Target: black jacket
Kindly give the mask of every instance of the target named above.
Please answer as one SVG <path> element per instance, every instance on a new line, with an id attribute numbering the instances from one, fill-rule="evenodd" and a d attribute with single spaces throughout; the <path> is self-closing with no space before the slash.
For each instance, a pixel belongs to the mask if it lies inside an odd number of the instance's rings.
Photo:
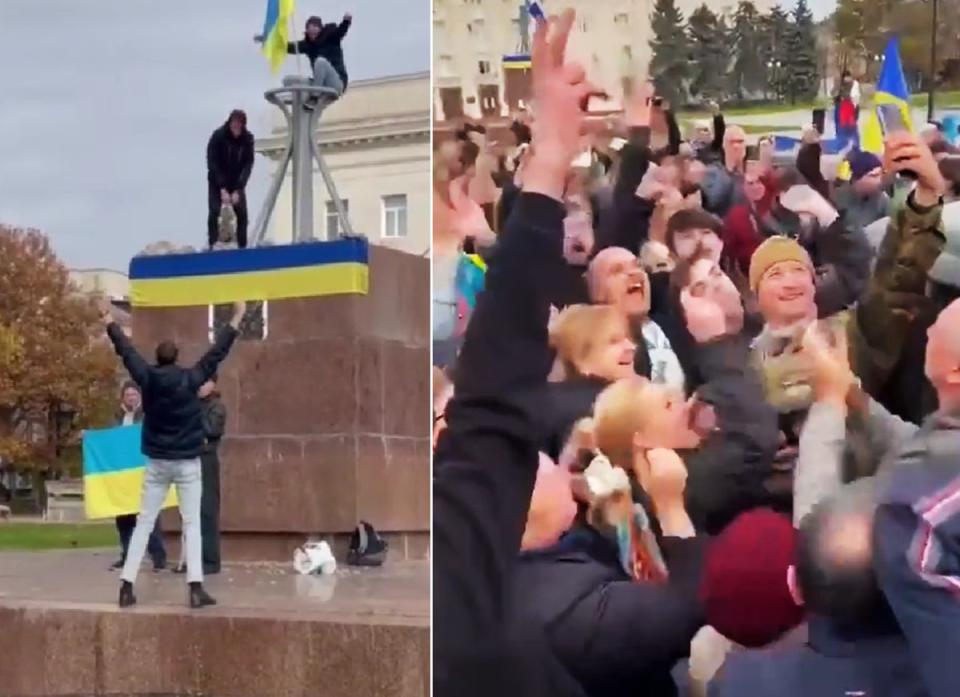
<path id="1" fill-rule="evenodd" d="M 229 122 L 214 130 L 209 140 L 206 153 L 209 185 L 217 189 L 225 189 L 230 192 L 243 190 L 248 182 L 254 162 L 254 136 L 245 128 L 239 137 L 234 137 L 229 128 Z"/>
<path id="2" fill-rule="evenodd" d="M 202 419 L 205 437 L 205 454 L 211 454 L 216 455 L 221 440 L 224 434 L 227 416 L 227 412 L 218 392 L 214 392 L 205 399 L 201 400 L 202 408 Z"/>
<path id="3" fill-rule="evenodd" d="M 717 340 L 697 347 L 698 362 L 705 382 L 697 391 L 701 398 L 714 406 L 719 429 L 705 440 L 697 450 L 686 454 L 685 459 L 688 470 L 686 495 L 687 509 L 698 531 L 716 534 L 740 513 L 755 507 L 769 506 L 781 511 L 790 504 L 789 500 L 782 501 L 768 489 L 768 483 L 775 472 L 773 466 L 779 443 L 778 412 L 767 402 L 759 375 L 749 361 L 749 336 L 745 333 Z"/>
<path id="4" fill-rule="evenodd" d="M 584 696 L 583 690 L 558 661 L 539 627 L 522 623 L 513 592 L 517 561 L 539 461 L 536 407 L 529 398 L 530 392 L 542 391 L 553 360 L 548 346 L 549 280 L 553 265 L 562 263 L 564 205 L 538 194 L 522 193 L 491 256 L 484 290 L 468 327 L 458 364 L 455 396 L 446 410 L 448 427 L 439 439 L 434 460 L 433 516 L 434 563 L 433 568 L 433 686 L 436 697 L 502 696 L 549 697 Z"/>
<path id="5" fill-rule="evenodd" d="M 117 324 L 113 323 L 108 326 L 108 334 L 131 377 L 141 389 L 145 416 L 143 424 L 142 447 L 144 454 L 151 458 L 165 460 L 179 460 L 195 458 L 203 454 L 206 440 L 201 401 L 197 394 L 198 388 L 214 374 L 218 366 L 226 357 L 237 336 L 236 330 L 229 326 L 222 330 L 213 346 L 192 368 L 184 368 L 177 365 L 152 366 L 139 354 Z"/>
<path id="6" fill-rule="evenodd" d="M 660 542 L 670 573 L 670 581 L 663 585 L 631 581 L 621 568 L 615 544 L 588 528 L 577 526 L 554 547 L 522 554 L 515 583 L 519 611 L 530 624 L 543 627 L 554 652 L 591 697 L 615 697 L 642 694 L 649 697 L 671 697 L 678 693 L 670 672 L 674 664 L 689 653 L 690 641 L 706 620 L 697 592 L 702 573 L 704 540 L 664 538 Z"/>
<path id="7" fill-rule="evenodd" d="M 351 20 L 345 19 L 339 25 L 330 23 L 324 25 L 316 39 L 311 40 L 306 37 L 296 42 L 288 42 L 288 54 L 294 54 L 299 53 L 308 57 L 312 68 L 317 58 L 322 57 L 326 59 L 337 72 L 341 79 L 345 90 L 348 84 L 348 76 L 346 71 L 341 43 L 351 25 Z"/>

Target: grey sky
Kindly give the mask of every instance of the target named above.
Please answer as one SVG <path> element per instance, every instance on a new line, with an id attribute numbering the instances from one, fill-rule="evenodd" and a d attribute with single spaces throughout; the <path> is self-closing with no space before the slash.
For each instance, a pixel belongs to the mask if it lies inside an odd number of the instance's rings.
<path id="1" fill-rule="evenodd" d="M 68 266 L 126 269 L 130 258 L 151 241 L 166 240 L 199 246 L 205 243 L 206 190 L 204 154 L 208 137 L 234 107 L 247 109 L 254 134 L 267 132 L 272 114 L 261 93 L 283 75 L 273 76 L 251 37 L 261 29 L 267 0 L 1 0 L 0 13 L 0 222 L 39 228 L 50 235 L 56 251 Z M 430 0 L 298 0 L 296 33 L 299 37 L 308 14 L 319 14 L 326 21 L 339 21 L 345 11 L 352 11 L 355 22 L 343 45 L 351 80 L 429 69 Z M 252 220 L 259 208 L 273 164 L 258 158 L 248 192 Z M 284 67 L 288 73 L 296 67 L 292 56 Z"/>

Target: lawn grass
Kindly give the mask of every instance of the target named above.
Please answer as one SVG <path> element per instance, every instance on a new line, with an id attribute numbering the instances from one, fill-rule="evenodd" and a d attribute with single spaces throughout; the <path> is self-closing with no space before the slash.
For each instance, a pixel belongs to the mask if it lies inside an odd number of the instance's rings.
<path id="1" fill-rule="evenodd" d="M 754 105 L 736 108 L 724 108 L 723 115 L 730 117 L 785 113 L 799 110 L 810 111 L 814 108 L 832 108 L 832 101 L 821 99 L 813 102 Z M 937 109 L 951 109 L 960 108 L 960 89 L 951 91 L 938 91 L 935 96 L 935 105 Z M 912 94 L 911 105 L 918 108 L 925 108 L 928 102 L 928 94 Z M 710 118 L 711 114 L 705 111 L 691 111 L 681 110 L 683 118 L 694 119 Z"/>
<path id="2" fill-rule="evenodd" d="M 118 538 L 114 523 L 87 523 L 73 524 L 0 522 L 0 551 L 37 551 L 67 549 L 112 547 L 118 545 Z"/>

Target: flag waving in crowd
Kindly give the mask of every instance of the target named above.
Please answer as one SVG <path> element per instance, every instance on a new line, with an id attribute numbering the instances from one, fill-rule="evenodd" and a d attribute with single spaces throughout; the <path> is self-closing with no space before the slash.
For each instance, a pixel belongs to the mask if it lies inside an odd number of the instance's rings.
<path id="1" fill-rule="evenodd" d="M 876 87 L 874 101 L 875 105 L 892 104 L 899 106 L 902 113 L 904 122 L 909 127 L 911 123 L 910 110 L 910 93 L 907 86 L 900 55 L 898 36 L 893 36 L 889 40 L 885 50 L 881 71 Z M 880 155 L 883 151 L 883 134 L 878 115 L 874 109 L 868 116 L 862 132 L 862 150 Z"/>

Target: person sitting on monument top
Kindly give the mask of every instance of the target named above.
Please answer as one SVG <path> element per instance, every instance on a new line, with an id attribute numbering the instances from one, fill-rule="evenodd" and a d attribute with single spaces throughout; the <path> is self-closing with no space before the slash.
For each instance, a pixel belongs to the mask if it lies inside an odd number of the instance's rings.
<path id="1" fill-rule="evenodd" d="M 316 86 L 331 88 L 336 91 L 338 98 L 348 87 L 348 78 L 341 43 L 352 23 L 352 14 L 346 13 L 339 24 L 324 24 L 319 16 L 310 16 L 306 22 L 304 38 L 295 42 L 288 42 L 287 50 L 288 54 L 301 54 L 308 57 L 313 75 L 313 81 Z M 264 38 L 261 34 L 253 39 L 261 44 Z"/>

